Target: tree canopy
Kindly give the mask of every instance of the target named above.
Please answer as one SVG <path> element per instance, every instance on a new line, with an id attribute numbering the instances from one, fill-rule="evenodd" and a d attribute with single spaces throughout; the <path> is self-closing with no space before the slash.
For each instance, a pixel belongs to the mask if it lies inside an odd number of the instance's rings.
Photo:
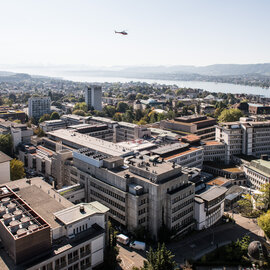
<path id="1" fill-rule="evenodd" d="M 44 114 L 44 115 L 40 117 L 39 122 L 39 123 L 43 123 L 42 122 L 50 120 L 50 115 L 48 114 Z"/>
<path id="2" fill-rule="evenodd" d="M 155 252 L 151 247 L 147 257 L 147 261 L 144 261 L 144 266 L 140 269 L 143 270 L 175 270 L 176 268 L 176 262 L 173 260 L 174 256 L 171 251 L 167 249 L 164 243 L 162 245 L 158 244 L 158 248 Z"/>
<path id="3" fill-rule="evenodd" d="M 267 236 L 268 237 L 270 238 L 270 210 L 268 210 L 267 213 L 264 214 L 260 216 L 257 220 L 258 220 L 258 224 L 265 233 Z"/>
<path id="4" fill-rule="evenodd" d="M 239 109 L 229 109 L 227 110 L 223 110 L 219 116 L 218 119 L 221 122 L 229 122 L 238 121 L 241 116 L 242 118 L 243 114 Z"/>
<path id="5" fill-rule="evenodd" d="M 124 102 L 119 102 L 117 105 L 117 109 L 116 107 L 117 112 L 125 113 L 129 108 L 128 104 Z"/>
<path id="6" fill-rule="evenodd" d="M 84 102 L 78 102 L 80 103 L 76 103 L 74 107 L 74 111 L 77 110 L 81 110 L 85 112 L 89 111 L 88 110 L 87 104 Z"/>
<path id="7" fill-rule="evenodd" d="M 17 180 L 23 178 L 25 176 L 24 163 L 21 161 L 16 159 L 12 159 L 14 160 L 11 160 L 10 165 L 10 170 L 11 178 L 12 182 L 13 180 Z"/>
<path id="8" fill-rule="evenodd" d="M 12 139 L 10 134 L 5 134 L 7 135 L 0 135 L 0 151 L 1 151 L 10 156 L 12 156 Z"/>
<path id="9" fill-rule="evenodd" d="M 60 119 L 60 116 L 58 112 L 52 112 L 50 118 L 50 120 L 55 120 Z"/>
<path id="10" fill-rule="evenodd" d="M 71 113 L 73 114 L 81 116 L 85 116 L 85 111 L 81 110 L 77 109 L 79 110 L 75 110 Z"/>

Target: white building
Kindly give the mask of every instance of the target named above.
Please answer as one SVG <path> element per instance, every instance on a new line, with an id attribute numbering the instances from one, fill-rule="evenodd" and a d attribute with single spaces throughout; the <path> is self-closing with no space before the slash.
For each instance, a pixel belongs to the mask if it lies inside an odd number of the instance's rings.
<path id="1" fill-rule="evenodd" d="M 0 184 L 5 183 L 9 181 L 10 181 L 10 161 L 13 159 L 9 157 L 9 156 L 4 153 L 0 151 L 0 180 Z"/>
<path id="2" fill-rule="evenodd" d="M 195 195 L 195 218 L 197 226 L 197 229 L 200 230 L 207 228 L 215 224 L 222 216 L 224 212 L 224 208 L 225 194 L 227 190 L 227 188 L 219 186 L 214 186 L 214 187 Z"/>
<path id="3" fill-rule="evenodd" d="M 260 159 L 251 161 L 249 165 L 247 164 L 244 165 L 243 168 L 249 182 L 253 188 L 260 189 L 262 185 L 270 183 L 270 161 L 268 161 L 268 157 L 266 155 L 265 159 Z"/>
<path id="4" fill-rule="evenodd" d="M 33 117 L 36 119 L 38 119 L 45 114 L 50 114 L 51 112 L 51 99 L 48 97 L 32 97 L 28 99 L 28 113 L 29 117 Z"/>
<path id="5" fill-rule="evenodd" d="M 250 118 L 240 118 L 240 121 L 234 122 L 220 123 L 216 128 L 216 140 L 220 142 L 224 142 L 225 146 L 225 162 L 229 163 L 234 155 L 238 155 L 243 154 L 252 156 L 259 157 L 263 154 L 270 154 L 270 138 L 269 134 L 270 132 L 270 121 L 254 121 Z"/>
<path id="6" fill-rule="evenodd" d="M 93 85 L 89 86 L 87 86 L 85 90 L 85 101 L 88 107 L 88 110 L 92 108 L 92 107 L 96 110 L 101 111 L 102 109 L 102 90 L 101 86 Z"/>
<path id="7" fill-rule="evenodd" d="M 66 121 L 65 121 L 61 119 L 56 119 L 58 120 L 51 120 L 45 121 L 41 123 L 40 123 L 39 127 L 40 126 L 44 132 L 47 132 L 59 129 L 66 128 L 67 124 Z"/>

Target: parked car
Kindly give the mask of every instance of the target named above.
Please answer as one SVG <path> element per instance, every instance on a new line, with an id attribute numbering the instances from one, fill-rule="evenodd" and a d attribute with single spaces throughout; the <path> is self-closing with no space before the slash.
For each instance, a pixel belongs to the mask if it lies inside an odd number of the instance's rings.
<path id="1" fill-rule="evenodd" d="M 134 241 L 130 243 L 130 247 L 138 250 L 145 250 L 146 245 L 144 244 L 146 243 L 138 241 Z"/>

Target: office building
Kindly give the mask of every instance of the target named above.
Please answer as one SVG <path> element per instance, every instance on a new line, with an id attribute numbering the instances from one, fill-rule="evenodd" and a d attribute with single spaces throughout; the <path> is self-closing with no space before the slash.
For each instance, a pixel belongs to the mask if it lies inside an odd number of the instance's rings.
<path id="1" fill-rule="evenodd" d="M 39 118 L 45 114 L 50 114 L 51 112 L 51 99 L 48 97 L 32 97 L 28 99 L 28 113 L 29 117 L 32 117 L 38 120 Z"/>
<path id="2" fill-rule="evenodd" d="M 160 127 L 164 129 L 167 129 L 182 135 L 193 134 L 198 136 L 203 140 L 211 140 L 215 138 L 215 129 L 216 119 L 210 117 L 197 115 L 191 115 L 193 116 L 188 116 L 178 117 L 173 120 L 164 120 L 160 121 Z"/>
<path id="3" fill-rule="evenodd" d="M 87 86 L 85 90 L 85 101 L 88 107 L 88 110 L 92 109 L 92 108 L 96 110 L 101 111 L 102 109 L 102 90 L 101 86 L 93 85 L 89 86 Z"/>
<path id="4" fill-rule="evenodd" d="M 83 148 L 73 152 L 73 163 L 66 164 L 65 168 L 66 173 L 71 176 L 73 182 L 81 183 L 85 187 L 86 201 L 98 201 L 111 209 L 108 216 L 121 226 L 131 231 L 138 228 L 143 227 L 149 231 L 152 237 L 156 238 L 159 230 L 163 223 L 170 229 L 174 230 L 178 234 L 185 232 L 195 227 L 193 218 L 194 212 L 194 185 L 188 181 L 188 173 L 182 172 L 181 166 L 166 162 L 161 159 L 157 160 L 147 156 L 131 157 L 124 164 L 124 159 L 119 156 L 112 156 L 92 150 L 88 148 Z"/>
<path id="5" fill-rule="evenodd" d="M 265 184 L 269 184 L 270 182 L 270 162 L 267 155 L 263 156 L 262 155 L 262 159 L 254 160 L 251 161 L 250 164 L 245 164 L 243 167 L 249 183 L 252 187 L 253 188 L 259 189 Z"/>
<path id="6" fill-rule="evenodd" d="M 216 126 L 216 141 L 223 142 L 225 145 L 225 162 L 229 163 L 234 155 L 240 155 L 242 154 L 259 158 L 263 154 L 270 154 L 270 135 L 269 137 L 270 129 L 270 121 L 255 121 L 250 118 L 244 118 L 240 118 L 241 121 L 221 123 Z"/>

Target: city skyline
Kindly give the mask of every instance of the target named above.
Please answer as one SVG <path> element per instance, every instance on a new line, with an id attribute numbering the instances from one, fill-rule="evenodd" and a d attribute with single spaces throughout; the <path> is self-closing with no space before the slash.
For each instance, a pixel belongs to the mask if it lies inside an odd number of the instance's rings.
<path id="1" fill-rule="evenodd" d="M 0 19 L 0 31 L 3 37 L 0 55 L 2 65 L 31 65 L 49 66 L 60 65 L 105 66 L 150 65 L 192 65 L 201 66 L 220 63 L 221 64 L 233 63 L 240 64 L 263 63 L 270 62 L 270 54 L 268 49 L 270 42 L 270 38 L 266 35 L 269 18 L 267 12 L 270 6 L 269 1 L 236 1 L 217 2 L 213 1 L 176 1 L 172 0 L 168 2 L 158 1 L 138 1 L 134 2 L 118 0 L 113 3 L 109 1 L 48 1 L 44 2 L 30 0 L 24 1 L 1 2 L 0 7 L 4 12 Z M 125 36 L 114 34 L 115 30 L 126 30 L 129 34 Z"/>

